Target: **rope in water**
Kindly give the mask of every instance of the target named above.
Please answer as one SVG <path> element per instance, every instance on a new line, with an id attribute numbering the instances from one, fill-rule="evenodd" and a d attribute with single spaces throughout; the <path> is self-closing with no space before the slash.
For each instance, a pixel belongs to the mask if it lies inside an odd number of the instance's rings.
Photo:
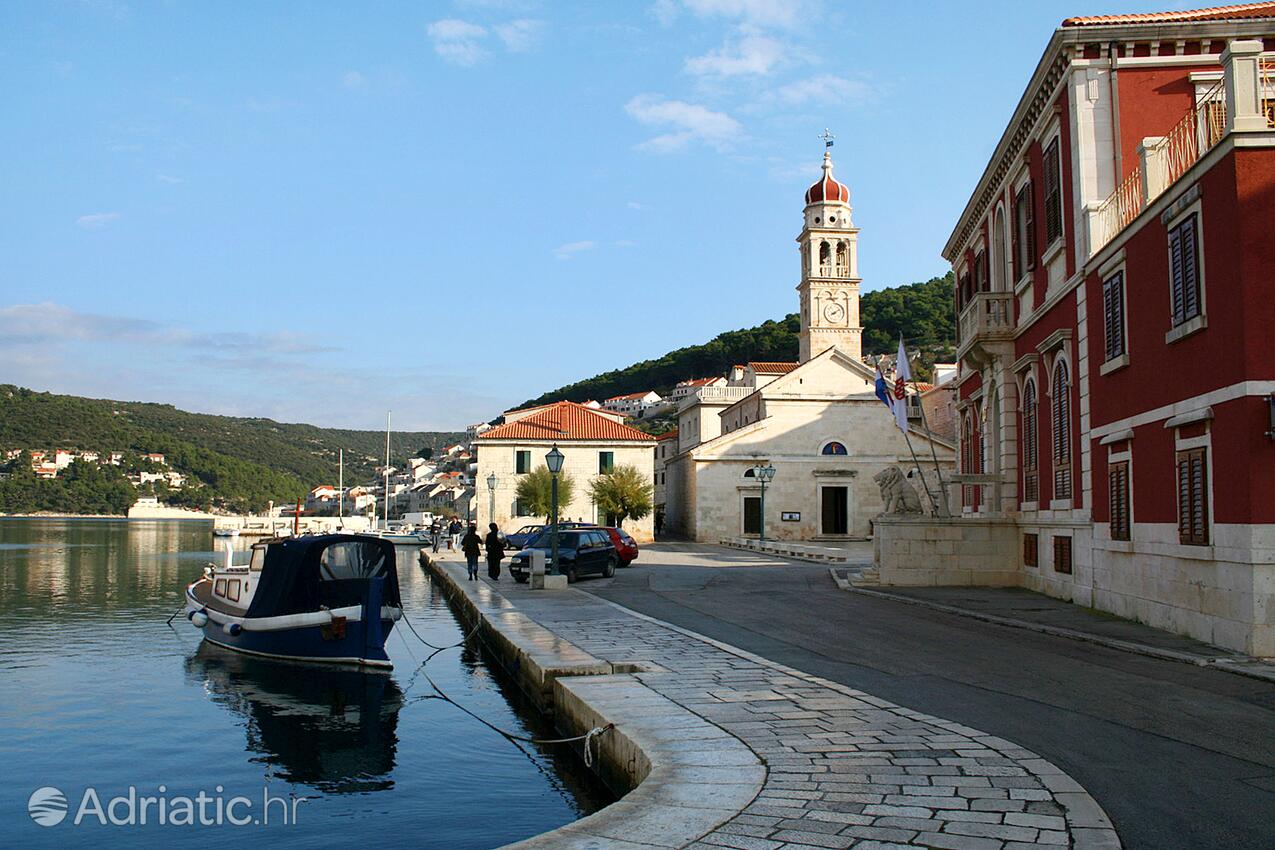
<path id="1" fill-rule="evenodd" d="M 481 623 L 477 625 L 460 641 L 449 646 L 438 647 L 424 640 L 412 625 L 405 611 L 402 619 L 407 622 L 412 633 L 420 641 L 435 650 L 419 666 L 404 689 L 404 695 L 412 687 L 417 674 L 422 675 L 429 684 L 435 693 L 417 699 L 442 699 L 502 736 L 511 741 L 529 743 L 538 745 L 567 744 L 583 741 L 583 758 L 586 766 L 592 767 L 595 759 L 594 751 L 596 738 L 615 727 L 612 723 L 591 729 L 583 735 L 550 739 L 537 738 L 521 735 L 502 729 L 452 698 L 433 680 L 425 669 L 427 664 L 442 651 L 462 646 L 479 631 Z"/>

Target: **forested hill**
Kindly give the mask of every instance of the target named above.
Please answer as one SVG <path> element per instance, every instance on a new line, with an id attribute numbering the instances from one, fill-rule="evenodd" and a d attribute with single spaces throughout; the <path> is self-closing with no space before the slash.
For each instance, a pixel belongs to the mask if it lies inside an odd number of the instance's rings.
<path id="1" fill-rule="evenodd" d="M 203 483 L 204 497 L 228 507 L 262 507 L 267 500 L 282 502 L 302 496 L 314 485 L 337 483 L 339 449 L 345 449 L 346 484 L 374 478 L 373 469 L 384 455 L 384 432 L 331 429 L 301 424 L 286 424 L 267 419 L 229 417 L 185 412 L 169 405 L 95 399 L 38 392 L 10 385 L 0 385 L 0 449 L 69 449 L 105 452 L 164 453 L 170 467 Z M 464 434 L 454 432 L 409 432 L 393 434 L 392 461 L 399 465 L 422 449 L 434 449 L 463 440 Z"/>
<path id="2" fill-rule="evenodd" d="M 752 361 L 797 361 L 798 353 L 799 316 L 793 313 L 778 321 L 769 320 L 756 327 L 722 333 L 708 343 L 677 349 L 657 359 L 645 361 L 558 388 L 526 402 L 523 407 L 564 399 L 575 401 L 600 400 L 622 394 L 650 390 L 667 393 L 679 380 L 722 375 L 734 364 Z M 923 363 L 941 362 L 954 356 L 955 326 L 952 297 L 952 274 L 926 281 L 864 293 L 860 300 L 861 322 L 864 328 L 863 345 L 864 354 L 895 353 L 901 333 L 911 349 L 921 348 Z"/>

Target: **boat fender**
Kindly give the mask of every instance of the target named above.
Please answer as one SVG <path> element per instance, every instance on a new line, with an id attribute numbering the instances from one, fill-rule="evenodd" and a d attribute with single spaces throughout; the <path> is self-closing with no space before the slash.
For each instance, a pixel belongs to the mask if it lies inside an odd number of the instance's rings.
<path id="1" fill-rule="evenodd" d="M 194 626 L 201 628 L 207 624 L 208 620 L 207 614 L 202 610 L 200 611 L 192 611 L 189 615 L 189 619 Z"/>
<path id="2" fill-rule="evenodd" d="M 242 631 L 242 626 L 237 623 L 226 623 L 223 627 L 224 630 L 228 635 L 235 636 L 239 635 Z"/>
<path id="3" fill-rule="evenodd" d="M 403 617 L 403 613 L 401 609 L 396 609 L 391 610 L 391 619 L 393 622 L 397 622 Z"/>

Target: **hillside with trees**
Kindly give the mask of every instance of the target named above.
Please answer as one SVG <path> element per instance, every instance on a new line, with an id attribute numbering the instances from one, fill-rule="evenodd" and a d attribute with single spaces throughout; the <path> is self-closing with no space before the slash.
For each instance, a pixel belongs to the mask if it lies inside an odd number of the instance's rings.
<path id="1" fill-rule="evenodd" d="M 722 333 L 707 343 L 677 349 L 661 357 L 598 375 L 545 393 L 521 406 L 530 406 L 564 399 L 573 401 L 600 400 L 627 393 L 654 390 L 665 394 L 680 380 L 724 374 L 734 364 L 755 361 L 797 361 L 800 318 L 795 312 L 779 320 L 769 320 L 756 327 Z M 925 378 L 929 365 L 955 357 L 955 320 L 952 302 L 952 274 L 920 282 L 863 293 L 860 303 L 864 355 L 895 353 L 901 333 L 910 349 L 921 351 L 919 377 Z"/>
<path id="2" fill-rule="evenodd" d="M 337 483 L 339 449 L 345 449 L 346 483 L 370 479 L 384 455 L 384 432 L 331 429 L 252 418 L 229 417 L 192 413 L 168 405 L 95 399 L 39 392 L 10 385 L 0 385 L 0 449 L 96 451 L 104 456 L 115 450 L 126 453 L 125 469 L 83 463 L 73 476 L 68 469 L 52 481 L 28 479 L 19 462 L 9 464 L 10 478 L 0 484 L 0 512 L 50 511 L 120 513 L 88 505 L 100 496 L 114 509 L 122 497 L 117 481 L 145 453 L 164 453 L 168 467 L 188 477 L 189 485 L 177 491 L 159 485 L 156 494 L 164 501 L 196 507 L 216 507 L 234 510 L 261 510 L 270 500 L 280 504 L 304 496 L 312 486 Z M 462 432 L 406 432 L 393 435 L 391 463 L 403 464 L 408 457 L 463 440 Z"/>

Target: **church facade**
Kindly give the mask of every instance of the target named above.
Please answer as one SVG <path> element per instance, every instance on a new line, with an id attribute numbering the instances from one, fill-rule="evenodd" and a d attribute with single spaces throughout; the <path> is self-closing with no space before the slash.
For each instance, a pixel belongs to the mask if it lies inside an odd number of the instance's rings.
<path id="1" fill-rule="evenodd" d="M 934 457 L 946 478 L 954 469 L 954 445 L 913 429 L 910 445 L 874 392 L 875 371 L 862 362 L 862 329 L 859 322 L 858 230 L 853 224 L 849 188 L 834 179 L 831 155 L 825 152 L 821 178 L 806 191 L 803 227 L 797 239 L 801 259 L 799 363 L 755 362 L 733 368 L 725 385 L 703 386 L 679 401 L 676 452 L 666 463 L 664 475 L 665 522 L 668 533 L 706 542 L 761 535 L 769 539 L 831 541 L 870 537 L 873 520 L 884 507 L 874 475 L 895 465 L 909 474 L 923 501 L 940 490 Z M 766 486 L 764 516 L 762 508 L 762 483 L 755 476 L 754 467 L 774 465 L 776 474 Z"/>

